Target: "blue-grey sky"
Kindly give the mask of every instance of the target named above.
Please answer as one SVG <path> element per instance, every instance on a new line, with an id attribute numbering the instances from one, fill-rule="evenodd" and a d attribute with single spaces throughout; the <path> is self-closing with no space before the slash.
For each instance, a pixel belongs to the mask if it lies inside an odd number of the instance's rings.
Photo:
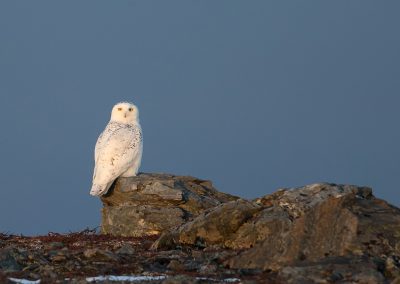
<path id="1" fill-rule="evenodd" d="M 0 1 L 0 75 L 1 165 L 0 232 L 31 234 L 76 230 L 99 226 L 101 204 L 98 198 L 89 196 L 93 166 L 93 150 L 97 137 L 108 121 L 113 104 L 122 100 L 132 101 L 139 106 L 144 136 L 144 153 L 141 171 L 186 174 L 212 180 L 219 190 L 251 199 L 284 188 L 324 181 L 372 186 L 377 196 L 399 206 L 400 144 L 400 70 L 400 1 L 187 1 L 38 1 Z"/>

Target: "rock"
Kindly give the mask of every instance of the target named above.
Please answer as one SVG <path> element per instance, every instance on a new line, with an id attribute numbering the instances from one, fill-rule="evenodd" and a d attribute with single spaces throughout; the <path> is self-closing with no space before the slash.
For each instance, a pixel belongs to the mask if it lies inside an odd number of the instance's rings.
<path id="1" fill-rule="evenodd" d="M 214 210 L 208 211 L 202 214 L 193 220 L 186 223 L 179 228 L 179 229 L 162 235 L 153 246 L 153 248 L 163 247 L 164 248 L 171 248 L 177 244 L 188 245 L 195 245 L 199 247 L 204 247 L 216 244 L 221 244 L 229 248 L 235 233 L 248 219 L 252 217 L 254 213 L 259 211 L 263 208 L 259 205 L 242 199 L 237 200 L 215 207 Z"/>
<path id="2" fill-rule="evenodd" d="M 109 195 L 102 198 L 108 222 L 105 226 L 115 234 L 138 235 L 143 237 L 130 237 L 99 234 L 90 229 L 66 235 L 53 233 L 46 236 L 29 237 L 0 234 L 0 283 L 7 283 L 7 278 L 16 276 L 26 279 L 39 279 L 44 283 L 86 283 L 86 277 L 97 275 L 128 275 L 149 276 L 164 275 L 166 279 L 153 281 L 159 283 L 369 283 L 400 283 L 400 209 L 374 197 L 370 188 L 345 185 L 325 184 L 316 184 L 298 188 L 284 189 L 254 200 L 245 200 L 220 193 L 213 188 L 211 183 L 188 177 L 178 177 L 166 175 L 141 175 L 132 179 L 119 179 Z M 163 232 L 162 236 L 149 236 L 155 232 Z"/>
<path id="3" fill-rule="evenodd" d="M 91 248 L 93 249 L 86 249 L 83 253 L 83 255 L 87 258 L 91 259 L 95 259 L 97 261 L 117 261 L 120 259 L 115 254 L 107 250 L 103 250 L 95 248 Z"/>
<path id="4" fill-rule="evenodd" d="M 102 221 L 101 230 L 103 234 L 109 234 L 123 236 L 136 236 L 157 235 L 166 230 L 184 223 L 207 209 L 212 208 L 226 202 L 238 199 L 239 198 L 219 192 L 212 186 L 211 182 L 191 177 L 183 176 L 176 176 L 165 174 L 139 174 L 138 176 L 129 178 L 119 178 L 107 194 L 101 198 L 104 206 L 102 210 Z"/>
<path id="5" fill-rule="evenodd" d="M 200 267 L 199 272 L 206 274 L 209 274 L 216 273 L 218 269 L 218 266 L 215 264 L 206 264 L 208 265 L 204 265 Z"/>
<path id="6" fill-rule="evenodd" d="M 306 264 L 299 266 L 288 266 L 281 269 L 278 274 L 278 279 L 283 283 L 338 283 L 360 283 L 371 284 L 386 283 L 384 276 L 378 270 L 377 266 L 371 261 L 367 259 L 357 258 L 338 258 L 334 259 L 331 259 L 322 263 Z"/>
<path id="7" fill-rule="evenodd" d="M 18 262 L 19 255 L 18 254 L 18 250 L 14 248 L 2 248 L 4 249 L 0 249 L 0 271 L 3 272 L 11 272 L 23 270 L 21 266 Z"/>
<path id="8" fill-rule="evenodd" d="M 128 255 L 133 255 L 135 253 L 135 249 L 130 245 L 129 244 L 125 244 L 122 246 L 117 250 L 116 251 L 117 254 Z"/>
<path id="9" fill-rule="evenodd" d="M 184 265 L 180 262 L 178 260 L 172 259 L 174 260 L 171 260 L 169 264 L 167 266 L 168 269 L 174 271 L 183 271 L 184 269 Z"/>
<path id="10" fill-rule="evenodd" d="M 66 260 L 68 258 L 64 255 L 58 255 L 60 254 L 53 256 L 51 259 L 52 261 L 57 262 L 61 262 Z"/>
<path id="11" fill-rule="evenodd" d="M 190 221 L 169 232 L 165 232 L 152 247 L 156 249 L 167 248 L 179 245 L 190 245 L 205 247 L 218 245 L 223 248 L 238 249 L 242 250 L 239 254 L 228 259 L 224 262 L 228 267 L 236 269 L 249 269 L 278 270 L 286 266 L 291 266 L 306 262 L 317 263 L 331 257 L 338 257 L 349 256 L 360 257 L 365 255 L 379 257 L 393 255 L 400 256 L 400 210 L 373 196 L 371 188 L 344 185 L 324 184 L 315 184 L 308 186 L 292 189 L 285 189 L 252 201 L 248 201 L 240 199 L 223 204 L 201 214 Z M 379 279 L 379 272 L 370 279 Z M 388 261 L 392 268 L 392 262 Z"/>

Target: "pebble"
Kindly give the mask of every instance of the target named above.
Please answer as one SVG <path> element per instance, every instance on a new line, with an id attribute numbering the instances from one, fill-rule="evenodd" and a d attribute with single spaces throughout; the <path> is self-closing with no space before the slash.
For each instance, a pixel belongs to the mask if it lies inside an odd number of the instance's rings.
<path id="1" fill-rule="evenodd" d="M 168 269 L 174 271 L 180 271 L 184 270 L 184 265 L 180 262 L 178 260 L 172 259 L 174 260 L 171 260 L 169 264 L 167 266 Z"/>
<path id="2" fill-rule="evenodd" d="M 116 251 L 117 254 L 129 255 L 133 255 L 135 253 L 135 249 L 129 244 L 125 244 L 123 245 L 117 250 Z"/>

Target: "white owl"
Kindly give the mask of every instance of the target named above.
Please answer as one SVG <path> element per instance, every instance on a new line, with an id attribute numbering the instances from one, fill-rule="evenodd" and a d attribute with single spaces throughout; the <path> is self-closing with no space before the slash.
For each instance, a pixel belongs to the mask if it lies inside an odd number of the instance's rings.
<path id="1" fill-rule="evenodd" d="M 90 194 L 94 196 L 99 196 L 106 193 L 116 178 L 121 177 L 127 177 L 136 176 L 141 163 L 143 146 L 142 131 L 139 122 L 139 113 L 138 109 L 134 104 L 126 102 L 122 102 L 115 105 L 112 110 L 110 121 L 103 132 L 100 134 L 95 147 L 95 165 L 93 178 L 93 182 Z"/>

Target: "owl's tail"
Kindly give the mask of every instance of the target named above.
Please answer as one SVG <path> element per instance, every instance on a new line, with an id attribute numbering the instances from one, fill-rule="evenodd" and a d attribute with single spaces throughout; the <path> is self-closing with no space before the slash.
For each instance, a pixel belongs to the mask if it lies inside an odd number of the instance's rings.
<path id="1" fill-rule="evenodd" d="M 90 191 L 90 195 L 95 196 L 101 196 L 107 193 L 108 190 L 112 184 L 112 181 L 111 183 L 99 185 L 100 184 L 93 184 L 91 189 Z"/>

